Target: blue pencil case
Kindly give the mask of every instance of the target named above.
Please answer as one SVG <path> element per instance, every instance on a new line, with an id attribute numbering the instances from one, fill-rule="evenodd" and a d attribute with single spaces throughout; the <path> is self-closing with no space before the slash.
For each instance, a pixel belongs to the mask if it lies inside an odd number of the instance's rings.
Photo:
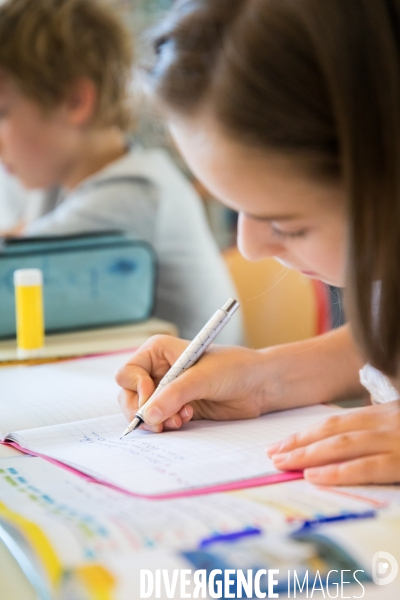
<path id="1" fill-rule="evenodd" d="M 46 332 L 58 332 L 139 322 L 148 318 L 153 310 L 155 292 L 156 264 L 155 254 L 150 245 L 117 232 L 80 235 L 3 240 L 0 249 L 0 338 L 15 336 L 15 308 L 13 274 L 17 268 L 40 268 L 44 277 L 44 303 Z"/>

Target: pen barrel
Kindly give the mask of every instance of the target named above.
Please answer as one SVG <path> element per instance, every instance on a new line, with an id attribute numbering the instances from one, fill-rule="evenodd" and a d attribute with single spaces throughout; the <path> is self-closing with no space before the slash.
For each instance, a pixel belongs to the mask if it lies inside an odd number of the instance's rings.
<path id="1" fill-rule="evenodd" d="M 173 365 L 159 383 L 151 398 L 166 385 L 170 383 L 196 363 L 239 307 L 239 303 L 234 298 L 229 298 L 227 302 L 218 310 L 214 314 Z M 148 404 L 144 404 L 137 412 L 134 419 L 129 426 L 127 432 L 132 431 L 136 428 L 137 424 L 134 423 L 135 419 L 140 419 L 141 423 L 145 421 L 144 415 Z"/>
<path id="2" fill-rule="evenodd" d="M 168 372 L 161 380 L 157 389 L 160 389 L 177 378 L 180 375 L 196 363 L 221 330 L 231 318 L 233 312 L 227 313 L 224 309 L 219 309 L 210 319 L 199 333 L 193 340 L 179 358 L 172 366 Z"/>

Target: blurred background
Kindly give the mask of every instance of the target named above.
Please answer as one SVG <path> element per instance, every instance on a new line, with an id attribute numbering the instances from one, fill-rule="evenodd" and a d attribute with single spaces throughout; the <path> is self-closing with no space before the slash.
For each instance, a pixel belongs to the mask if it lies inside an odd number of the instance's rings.
<path id="1" fill-rule="evenodd" d="M 146 30 L 157 22 L 171 5 L 173 0 L 108 0 L 114 4 L 118 5 L 119 9 L 126 11 L 136 44 L 136 54 L 139 59 L 145 52 L 146 47 L 145 34 Z M 235 244 L 236 234 L 236 213 L 224 207 L 213 199 L 201 185 L 192 179 L 194 184 L 203 199 L 213 233 L 221 250 L 225 249 Z M 149 113 L 147 108 L 142 107 L 136 134 L 143 145 L 152 147 L 161 146 L 166 147 L 172 154 L 182 170 L 190 176 L 186 166 L 175 151 L 163 126 L 156 114 Z"/>
<path id="2" fill-rule="evenodd" d="M 26 192 L 18 182 L 7 174 L 0 165 L 0 230 L 8 230 L 14 228 L 20 221 L 31 222 L 36 216 L 36 206 L 40 199 L 40 192 Z M 172 0 L 108 0 L 118 11 L 122 13 L 132 32 L 136 50 L 136 57 L 140 60 L 145 52 L 146 44 L 145 32 L 160 19 L 172 3 Z M 162 147 L 168 150 L 181 169 L 190 177 L 190 173 L 174 148 L 160 118 L 146 103 L 145 107 L 140 105 L 135 136 L 143 147 Z M 236 214 L 222 206 L 212 198 L 197 182 L 193 181 L 203 200 L 213 233 L 221 250 L 225 249 L 235 243 L 236 231 Z"/>
<path id="3" fill-rule="evenodd" d="M 249 263 L 240 257 L 235 249 L 237 221 L 237 214 L 218 203 L 189 172 L 173 145 L 161 119 L 146 102 L 139 106 L 134 136 L 144 148 L 162 147 L 169 152 L 178 166 L 190 179 L 202 198 L 212 233 L 227 262 L 242 301 L 248 344 L 255 347 L 302 339 L 341 325 L 344 321 L 341 293 L 337 288 L 330 288 L 319 282 L 312 282 L 312 289 L 302 290 L 311 284 L 294 273 L 286 270 L 269 259 L 267 265 Z M 146 47 L 146 32 L 159 21 L 171 5 L 173 0 L 106 0 L 122 14 L 132 33 L 137 61 L 145 61 Z M 41 191 L 26 192 L 17 181 L 5 172 L 0 165 L 0 230 L 10 230 L 22 222 L 29 223 L 37 217 L 36 207 L 40 205 Z M 259 334 L 260 315 L 270 315 L 265 327 L 268 333 Z M 276 333 L 271 332 L 275 327 Z"/>

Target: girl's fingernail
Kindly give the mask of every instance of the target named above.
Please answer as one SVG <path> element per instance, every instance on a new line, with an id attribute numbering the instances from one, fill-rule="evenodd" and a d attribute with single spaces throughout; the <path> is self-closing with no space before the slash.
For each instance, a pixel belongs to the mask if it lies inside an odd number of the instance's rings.
<path id="1" fill-rule="evenodd" d="M 183 417 L 189 417 L 189 412 L 188 407 L 185 407 L 183 408 L 181 413 Z"/>
<path id="2" fill-rule="evenodd" d="M 305 473 L 307 480 L 319 479 L 319 478 L 325 474 L 326 474 L 326 470 L 322 468 L 310 468 L 305 471 Z"/>
<path id="3" fill-rule="evenodd" d="M 281 446 L 281 442 L 270 445 L 270 446 L 267 447 L 267 453 L 270 457 L 277 452 L 278 452 Z"/>
<path id="4" fill-rule="evenodd" d="M 156 425 L 162 423 L 164 420 L 164 415 L 162 411 L 158 407 L 154 406 L 150 406 L 145 412 L 144 414 L 145 420 L 146 423 L 150 425 Z"/>
<path id="5" fill-rule="evenodd" d="M 286 462 L 290 459 L 290 454 L 288 453 L 279 453 L 281 454 L 276 454 L 273 456 L 273 460 L 274 464 L 279 463 L 277 464 L 282 464 Z"/>

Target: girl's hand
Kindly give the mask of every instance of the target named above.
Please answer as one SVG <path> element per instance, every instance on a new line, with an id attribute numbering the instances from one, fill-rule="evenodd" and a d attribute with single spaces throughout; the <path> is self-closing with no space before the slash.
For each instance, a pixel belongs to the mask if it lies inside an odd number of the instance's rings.
<path id="1" fill-rule="evenodd" d="M 318 427 L 313 427 L 289 437 L 282 442 L 269 447 L 267 453 L 273 460 L 275 466 L 281 470 L 304 470 L 304 478 L 313 483 L 323 485 L 343 485 L 395 483 L 400 482 L 400 400 L 385 404 L 369 406 L 365 408 L 348 411 L 344 414 L 330 417 Z"/>
<path id="2" fill-rule="evenodd" d="M 256 351 L 243 348 L 211 346 L 197 364 L 170 384 L 148 403 L 146 414 L 147 429 L 158 432 L 167 429 L 177 429 L 193 418 L 205 418 L 217 420 L 251 418 L 267 412 L 320 403 L 359 395 L 363 389 L 359 382 L 358 372 L 363 363 L 358 354 L 348 327 L 346 326 L 319 337 Z M 146 342 L 117 374 L 117 382 L 123 388 L 119 397 L 121 408 L 129 421 L 150 397 L 161 379 L 187 346 L 187 342 L 168 336 L 155 336 Z"/>
<path id="3" fill-rule="evenodd" d="M 242 348 L 211 346 L 196 365 L 183 374 L 156 395 L 146 407 L 144 428 L 158 433 L 165 429 L 178 429 L 193 418 L 198 419 L 231 420 L 257 417 L 264 412 L 265 398 L 265 370 L 263 366 L 263 355 L 256 351 Z M 150 339 L 135 353 L 130 361 L 117 373 L 116 380 L 123 389 L 119 396 L 120 405 L 128 421 L 132 420 L 139 407 L 143 405 L 153 393 L 159 382 L 189 343 L 173 337 L 159 335 Z"/>

